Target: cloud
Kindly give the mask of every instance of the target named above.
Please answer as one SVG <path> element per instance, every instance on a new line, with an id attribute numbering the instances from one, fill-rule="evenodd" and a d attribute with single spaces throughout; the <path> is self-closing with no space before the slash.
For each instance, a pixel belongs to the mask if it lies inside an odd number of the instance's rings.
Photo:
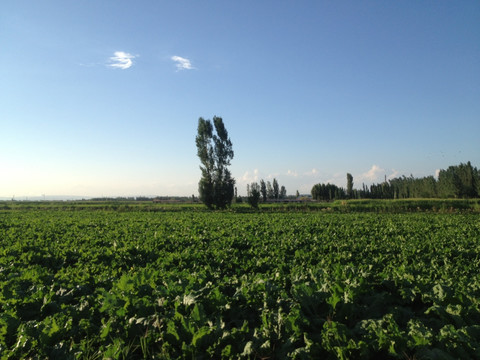
<path id="1" fill-rule="evenodd" d="M 275 172 L 277 173 L 271 173 L 266 176 L 265 175 L 265 179 L 270 179 L 274 180 L 273 179 L 278 177 L 281 176 L 281 173 Z"/>
<path id="2" fill-rule="evenodd" d="M 175 62 L 176 62 L 176 66 L 178 71 L 183 70 L 191 70 L 195 68 L 192 65 L 190 60 L 179 56 L 172 56 L 171 59 L 172 60 Z"/>
<path id="3" fill-rule="evenodd" d="M 339 173 L 329 174 L 331 175 L 329 179 L 325 182 L 332 184 L 334 184 L 340 187 L 345 186 L 346 182 L 346 174 L 342 172 L 343 173 Z"/>
<path id="4" fill-rule="evenodd" d="M 315 168 L 312 169 L 312 170 L 305 173 L 304 174 L 304 175 L 309 176 L 315 176 L 320 172 Z"/>
<path id="5" fill-rule="evenodd" d="M 254 169 L 253 174 L 252 174 L 248 171 L 245 172 L 241 179 L 241 183 L 246 184 L 248 184 L 252 182 L 257 182 L 259 178 L 259 173 L 258 169 Z"/>
<path id="6" fill-rule="evenodd" d="M 399 173 L 400 172 L 394 169 L 392 169 L 392 174 L 388 176 L 388 179 L 393 179 L 398 177 Z"/>
<path id="7" fill-rule="evenodd" d="M 374 164 L 368 171 L 360 175 L 360 179 L 363 180 L 376 181 L 379 175 L 383 173 L 384 173 L 384 169 L 380 168 L 379 166 Z"/>
<path id="8" fill-rule="evenodd" d="M 114 56 L 110 57 L 111 64 L 108 65 L 108 66 L 121 69 L 126 69 L 130 68 L 133 64 L 133 59 L 137 57 L 137 56 L 121 51 L 116 51 L 115 53 L 114 51 Z"/>
<path id="9" fill-rule="evenodd" d="M 298 173 L 296 171 L 288 170 L 287 172 L 287 176 L 298 177 Z"/>

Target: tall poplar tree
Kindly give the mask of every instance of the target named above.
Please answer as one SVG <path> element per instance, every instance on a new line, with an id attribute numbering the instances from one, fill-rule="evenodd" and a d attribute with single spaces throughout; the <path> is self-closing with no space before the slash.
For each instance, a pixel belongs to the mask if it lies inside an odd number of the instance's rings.
<path id="1" fill-rule="evenodd" d="M 267 198 L 267 188 L 264 180 L 262 178 L 260 181 L 260 190 L 263 201 L 264 202 L 266 202 Z"/>
<path id="2" fill-rule="evenodd" d="M 273 199 L 274 197 L 274 191 L 272 185 L 270 181 L 267 181 L 266 185 L 267 193 L 267 199 Z"/>
<path id="3" fill-rule="evenodd" d="M 280 198 L 279 197 L 279 186 L 278 182 L 274 177 L 273 182 L 273 197 L 276 199 Z"/>
<path id="4" fill-rule="evenodd" d="M 260 198 L 261 195 L 260 190 L 261 188 L 259 184 L 255 182 L 253 182 L 253 183 L 249 185 L 247 183 L 247 200 L 250 205 L 254 208 L 258 209 L 258 205 Z"/>
<path id="5" fill-rule="evenodd" d="M 231 141 L 228 136 L 228 133 L 224 125 L 221 117 L 213 116 L 213 123 L 200 117 L 198 123 L 196 142 L 197 150 L 197 154 L 201 162 L 200 168 L 202 176 L 199 182 L 199 199 L 209 208 L 223 209 L 231 204 L 234 194 L 234 189 L 235 181 L 228 168 L 230 162 L 234 155 Z"/>
<path id="6" fill-rule="evenodd" d="M 347 173 L 347 197 L 352 198 L 353 192 L 353 176 L 349 173 Z"/>

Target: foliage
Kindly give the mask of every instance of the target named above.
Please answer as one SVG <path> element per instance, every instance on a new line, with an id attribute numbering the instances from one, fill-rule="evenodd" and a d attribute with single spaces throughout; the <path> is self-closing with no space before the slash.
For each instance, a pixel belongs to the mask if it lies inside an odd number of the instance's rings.
<path id="1" fill-rule="evenodd" d="M 274 190 L 270 181 L 267 181 L 266 185 L 267 193 L 267 199 L 274 199 Z"/>
<path id="2" fill-rule="evenodd" d="M 265 182 L 263 179 L 260 180 L 259 189 L 260 194 L 263 202 L 267 202 L 267 200 L 276 200 L 285 199 L 287 195 L 287 191 L 284 185 L 280 186 L 276 178 L 273 178 L 272 184 L 270 181 Z"/>
<path id="3" fill-rule="evenodd" d="M 265 181 L 262 178 L 260 181 L 260 190 L 263 202 L 266 202 L 267 198 L 267 189 Z"/>
<path id="4" fill-rule="evenodd" d="M 347 173 L 347 186 L 346 195 L 348 198 L 352 198 L 353 196 L 353 176 L 349 173 Z"/>
<path id="5" fill-rule="evenodd" d="M 258 208 L 259 200 L 260 202 L 261 189 L 260 185 L 255 182 L 247 186 L 247 196 L 248 202 L 250 206 L 256 209 Z"/>
<path id="6" fill-rule="evenodd" d="M 273 180 L 273 186 L 272 184 L 273 190 L 273 198 L 275 199 L 279 199 L 279 196 L 280 194 L 278 181 L 277 181 L 275 177 Z"/>
<path id="7" fill-rule="evenodd" d="M 441 170 L 439 173 L 439 186 L 440 192 L 443 197 L 468 198 L 479 197 L 480 171 L 476 168 L 473 167 L 469 161 L 466 165 L 462 163 L 457 166 L 451 166 L 445 170 Z"/>
<path id="8" fill-rule="evenodd" d="M 188 210 L 155 212 L 143 211 L 106 211 L 95 208 L 73 211 L 27 209 L 0 212 L 0 359 L 54 358 L 71 359 L 203 358 L 248 359 L 258 358 L 391 359 L 480 358 L 480 220 L 477 213 L 381 213 L 280 212 L 272 205 L 272 212 L 243 213 Z"/>
<path id="9" fill-rule="evenodd" d="M 199 199 L 209 208 L 214 208 L 223 209 L 231 204 L 234 194 L 234 189 L 235 181 L 232 177 L 228 167 L 234 155 L 231 142 L 223 122 L 222 118 L 214 116 L 213 121 L 213 127 L 210 120 L 199 118 L 196 141 L 197 153 L 202 165 L 200 167 L 202 174 L 199 184 Z M 213 131 L 214 126 L 216 134 Z"/>
<path id="10" fill-rule="evenodd" d="M 317 200 L 330 201 L 336 199 L 342 199 L 346 197 L 344 189 L 337 186 L 333 184 L 317 184 L 312 187 L 311 194 L 313 199 Z"/>
<path id="11" fill-rule="evenodd" d="M 353 178 L 351 174 L 347 173 L 347 186 L 346 190 L 331 184 L 315 184 L 311 192 L 314 199 L 326 201 L 345 199 L 397 199 L 420 198 L 478 198 L 480 195 L 480 171 L 469 162 L 468 163 L 449 167 L 445 170 L 440 170 L 438 176 L 438 180 L 431 176 L 420 178 L 409 177 L 403 176 L 387 180 L 386 177 L 384 182 L 367 186 L 363 183 L 361 189 L 353 189 Z"/>

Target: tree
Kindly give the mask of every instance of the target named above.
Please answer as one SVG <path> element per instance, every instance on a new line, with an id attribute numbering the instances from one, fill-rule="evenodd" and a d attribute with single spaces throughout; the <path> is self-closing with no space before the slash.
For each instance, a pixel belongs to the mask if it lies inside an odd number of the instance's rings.
<path id="1" fill-rule="evenodd" d="M 202 176 L 199 182 L 199 199 L 209 208 L 223 209 L 231 204 L 234 194 L 234 189 L 235 181 L 232 177 L 228 167 L 234 155 L 232 144 L 229 138 L 221 117 L 213 116 L 213 126 L 211 121 L 199 117 L 196 140 L 197 154 L 200 159 Z M 215 135 L 213 130 L 215 127 Z"/>
<path id="2" fill-rule="evenodd" d="M 274 191 L 270 182 L 271 181 L 267 181 L 266 185 L 267 193 L 267 198 L 269 199 L 273 199 L 274 197 Z"/>
<path id="3" fill-rule="evenodd" d="M 287 194 L 287 192 L 285 186 L 282 185 L 280 189 L 280 193 L 279 198 L 282 199 L 286 198 Z"/>
<path id="4" fill-rule="evenodd" d="M 469 161 L 465 164 L 461 163 L 460 165 L 448 167 L 446 170 L 440 170 L 438 181 L 440 190 L 440 194 L 444 197 L 469 198 L 479 197 L 478 188 L 478 181 L 479 181 L 477 168 L 474 168 Z"/>
<path id="5" fill-rule="evenodd" d="M 330 201 L 336 199 L 341 199 L 345 198 L 345 192 L 343 188 L 340 188 L 333 184 L 326 183 L 328 184 L 317 184 L 312 187 L 311 194 L 313 199 L 317 200 L 326 201 Z"/>
<path id="6" fill-rule="evenodd" d="M 265 182 L 263 179 L 261 179 L 260 184 L 260 190 L 263 201 L 264 202 L 266 202 L 267 198 L 267 190 Z"/>
<path id="7" fill-rule="evenodd" d="M 273 197 L 276 199 L 280 198 L 279 197 L 279 186 L 278 182 L 274 177 L 273 182 Z"/>
<path id="8" fill-rule="evenodd" d="M 461 197 L 471 198 L 478 197 L 477 184 L 478 180 L 477 169 L 473 167 L 469 161 L 465 164 L 461 163 L 457 168 L 458 176 L 461 182 Z"/>
<path id="9" fill-rule="evenodd" d="M 440 193 L 442 197 L 450 198 L 453 197 L 459 197 L 461 193 L 461 182 L 454 166 L 451 166 L 445 170 L 440 170 L 438 178 Z"/>
<path id="10" fill-rule="evenodd" d="M 353 176 L 349 173 L 347 173 L 347 196 L 348 198 L 352 198 L 353 192 Z"/>
<path id="11" fill-rule="evenodd" d="M 258 204 L 260 199 L 260 192 L 261 188 L 259 184 L 255 182 L 247 186 L 247 190 L 248 202 L 253 208 L 258 208 Z"/>

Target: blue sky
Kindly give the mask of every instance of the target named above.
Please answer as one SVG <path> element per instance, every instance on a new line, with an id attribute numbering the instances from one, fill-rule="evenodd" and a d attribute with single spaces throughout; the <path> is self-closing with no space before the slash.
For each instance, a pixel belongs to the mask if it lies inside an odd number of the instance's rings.
<path id="1" fill-rule="evenodd" d="M 222 116 L 236 151 L 231 168 L 241 195 L 249 182 L 276 178 L 289 194 L 308 193 L 314 184 L 328 182 L 346 186 L 346 172 L 353 174 L 355 187 L 402 175 L 426 176 L 453 165 L 468 161 L 480 168 L 480 1 L 251 1 L 33 1 L 3 0 L 0 5 L 0 197 L 51 195 L 103 196 L 178 195 L 196 194 L 200 173 L 195 144 L 198 117 Z"/>

